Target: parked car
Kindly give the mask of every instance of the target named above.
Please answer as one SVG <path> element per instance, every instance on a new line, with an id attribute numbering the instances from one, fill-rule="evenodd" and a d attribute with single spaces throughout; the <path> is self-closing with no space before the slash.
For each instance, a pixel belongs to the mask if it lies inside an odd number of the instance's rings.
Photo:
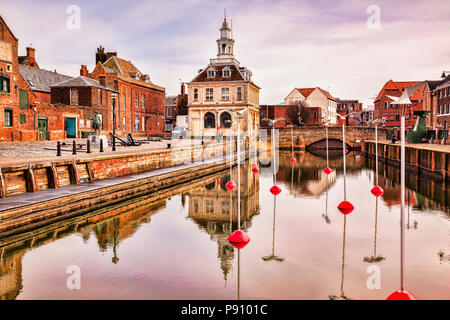
<path id="1" fill-rule="evenodd" d="M 188 133 L 188 132 L 187 128 L 181 127 L 177 127 L 172 130 L 172 139 L 182 139 L 187 137 Z"/>

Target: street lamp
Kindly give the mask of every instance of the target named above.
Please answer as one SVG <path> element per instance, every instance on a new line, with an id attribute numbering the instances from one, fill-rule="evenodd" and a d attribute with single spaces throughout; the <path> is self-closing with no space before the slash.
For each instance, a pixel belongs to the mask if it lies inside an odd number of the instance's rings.
<path id="1" fill-rule="evenodd" d="M 250 238 L 244 231 L 240 230 L 240 202 L 241 204 L 240 197 L 240 158 L 240 122 L 238 119 L 237 124 L 237 158 L 238 180 L 237 189 L 238 195 L 238 216 L 237 214 L 238 222 L 238 229 L 230 235 L 228 239 L 231 244 L 237 249 L 241 249 L 247 245 L 250 240 Z M 236 113 L 240 116 L 241 119 L 242 115 L 248 110 L 244 109 Z"/>
<path id="2" fill-rule="evenodd" d="M 401 146 L 400 154 L 401 158 L 401 189 L 400 194 L 401 198 L 400 225 L 400 291 L 394 291 L 386 300 L 417 300 L 409 291 L 405 290 L 405 276 L 404 272 L 405 254 L 405 225 L 404 221 L 405 201 L 405 118 L 406 106 L 411 105 L 410 97 L 421 87 L 425 84 L 421 81 L 420 83 L 405 89 L 400 97 L 389 97 L 394 101 L 390 104 L 401 106 L 401 112 L 400 118 L 401 126 L 401 130 L 400 134 Z"/>
<path id="3" fill-rule="evenodd" d="M 115 108 L 115 102 L 118 95 L 116 94 L 118 93 L 113 92 L 111 95 L 112 101 L 113 125 L 112 150 L 112 151 L 116 151 L 115 141 L 116 131 L 115 132 L 116 127 L 116 123 Z"/>

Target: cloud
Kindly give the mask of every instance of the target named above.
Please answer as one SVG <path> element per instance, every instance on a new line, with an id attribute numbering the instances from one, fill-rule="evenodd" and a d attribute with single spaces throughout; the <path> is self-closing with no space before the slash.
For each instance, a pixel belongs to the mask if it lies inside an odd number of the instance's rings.
<path id="1" fill-rule="evenodd" d="M 179 80 L 188 81 L 216 55 L 216 44 L 225 6 L 229 20 L 233 19 L 233 32 L 236 58 L 253 72 L 255 82 L 262 87 L 260 98 L 262 104 L 278 103 L 295 87 L 311 87 L 320 86 L 339 98 L 358 98 L 368 105 L 387 80 L 413 80 L 436 79 L 444 69 L 450 69 L 450 50 L 448 38 L 450 7 L 446 1 L 344 1 L 269 1 L 265 0 L 235 1 L 129 1 L 92 1 L 56 2 L 47 0 L 19 1 L 2 4 L 2 15 L 19 40 L 19 47 L 23 55 L 26 46 L 32 43 L 37 50 L 37 59 L 41 67 L 76 76 L 82 63 L 92 68 L 95 62 L 95 50 L 101 43 L 107 50 L 118 51 L 119 56 L 132 61 L 141 71 L 150 75 L 153 82 L 165 87 L 168 94 L 179 92 Z M 66 28 L 67 8 L 72 3 L 81 8 L 81 30 L 70 30 Z M 380 8 L 381 28 L 377 30 L 367 28 L 367 7 L 373 3 Z"/>

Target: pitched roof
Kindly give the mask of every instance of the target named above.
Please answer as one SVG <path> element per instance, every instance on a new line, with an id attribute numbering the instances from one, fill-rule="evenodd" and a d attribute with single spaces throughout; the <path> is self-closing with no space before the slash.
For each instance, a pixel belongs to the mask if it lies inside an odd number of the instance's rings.
<path id="1" fill-rule="evenodd" d="M 117 77 L 125 81 L 134 83 L 140 85 L 164 91 L 166 89 L 151 82 L 149 77 L 141 72 L 134 64 L 127 60 L 120 58 L 116 56 L 113 56 L 103 63 L 104 70 L 108 73 L 116 73 Z M 139 79 L 133 78 L 139 74 L 144 79 L 149 79 L 146 81 L 142 80 L 141 77 Z"/>
<path id="2" fill-rule="evenodd" d="M 230 81 L 248 81 L 244 77 L 239 69 L 236 65 L 232 64 L 228 64 L 224 65 L 219 65 L 209 66 L 202 70 L 191 82 L 209 82 Z M 213 68 L 216 72 L 215 77 L 207 77 L 207 71 Z M 230 77 L 224 77 L 222 72 L 227 66 L 230 70 Z"/>
<path id="3" fill-rule="evenodd" d="M 72 77 L 65 75 L 42 69 L 39 69 L 19 64 L 19 72 L 23 78 L 27 81 L 30 87 L 33 91 L 37 91 L 46 92 L 50 93 L 50 87 L 56 84 L 67 80 L 72 79 Z"/>
<path id="4" fill-rule="evenodd" d="M 50 87 L 94 87 L 107 90 L 114 91 L 114 89 L 110 87 L 101 85 L 99 81 L 87 77 L 81 76 L 78 77 L 69 79 L 53 85 Z"/>
<path id="5" fill-rule="evenodd" d="M 18 38 L 16 38 L 12 31 L 6 23 L 2 16 L 0 14 L 0 22 L 4 22 L 3 23 L 11 34 L 16 41 L 18 41 Z"/>
<path id="6" fill-rule="evenodd" d="M 329 92 L 319 87 L 314 87 L 316 88 L 297 88 L 295 89 L 299 92 L 306 98 L 316 89 L 318 89 L 329 99 L 335 101 L 337 101 L 337 99 L 332 96 Z"/>
<path id="7" fill-rule="evenodd" d="M 177 97 L 179 96 L 175 95 L 172 95 L 174 96 L 165 96 L 165 102 L 164 104 L 165 106 L 170 105 L 175 105 L 176 103 Z"/>
<path id="8" fill-rule="evenodd" d="M 381 89 L 374 102 L 377 102 L 386 92 L 387 91 L 392 91 L 394 92 L 389 92 L 390 95 L 396 95 L 393 93 L 401 94 L 402 91 L 406 88 L 417 84 L 421 82 L 419 81 L 401 81 L 395 82 L 391 80 L 390 80 L 385 83 L 385 84 L 382 89 Z M 421 93 L 412 98 L 413 100 L 416 99 L 423 99 L 423 97 Z M 422 91 L 423 93 L 423 89 L 421 89 Z"/>

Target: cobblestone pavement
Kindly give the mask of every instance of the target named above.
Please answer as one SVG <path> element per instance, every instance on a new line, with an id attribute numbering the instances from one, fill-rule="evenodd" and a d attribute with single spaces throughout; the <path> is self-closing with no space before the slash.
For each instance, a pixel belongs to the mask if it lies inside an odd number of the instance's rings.
<path id="1" fill-rule="evenodd" d="M 112 152 L 112 144 L 105 147 L 103 153 L 99 152 L 99 147 L 91 146 L 91 153 L 86 153 L 86 139 L 65 139 L 66 140 L 59 140 L 62 144 L 61 148 L 62 152 L 62 156 L 58 157 L 56 155 L 57 141 L 21 142 L 12 142 L 0 143 L 0 167 L 11 166 L 38 162 L 43 161 L 54 161 L 68 159 L 77 159 L 109 155 L 147 152 L 157 150 L 162 150 L 167 149 L 169 143 L 171 148 L 183 147 L 187 147 L 191 146 L 191 140 L 182 139 L 180 140 L 167 140 L 163 139 L 159 141 L 145 141 L 141 146 L 123 146 L 116 142 L 116 151 Z M 82 148 L 77 148 L 77 155 L 72 155 L 73 145 L 72 147 L 73 140 L 75 140 L 77 145 Z M 193 143 L 200 145 L 202 141 L 196 140 Z M 211 143 L 208 141 L 206 144 Z"/>

